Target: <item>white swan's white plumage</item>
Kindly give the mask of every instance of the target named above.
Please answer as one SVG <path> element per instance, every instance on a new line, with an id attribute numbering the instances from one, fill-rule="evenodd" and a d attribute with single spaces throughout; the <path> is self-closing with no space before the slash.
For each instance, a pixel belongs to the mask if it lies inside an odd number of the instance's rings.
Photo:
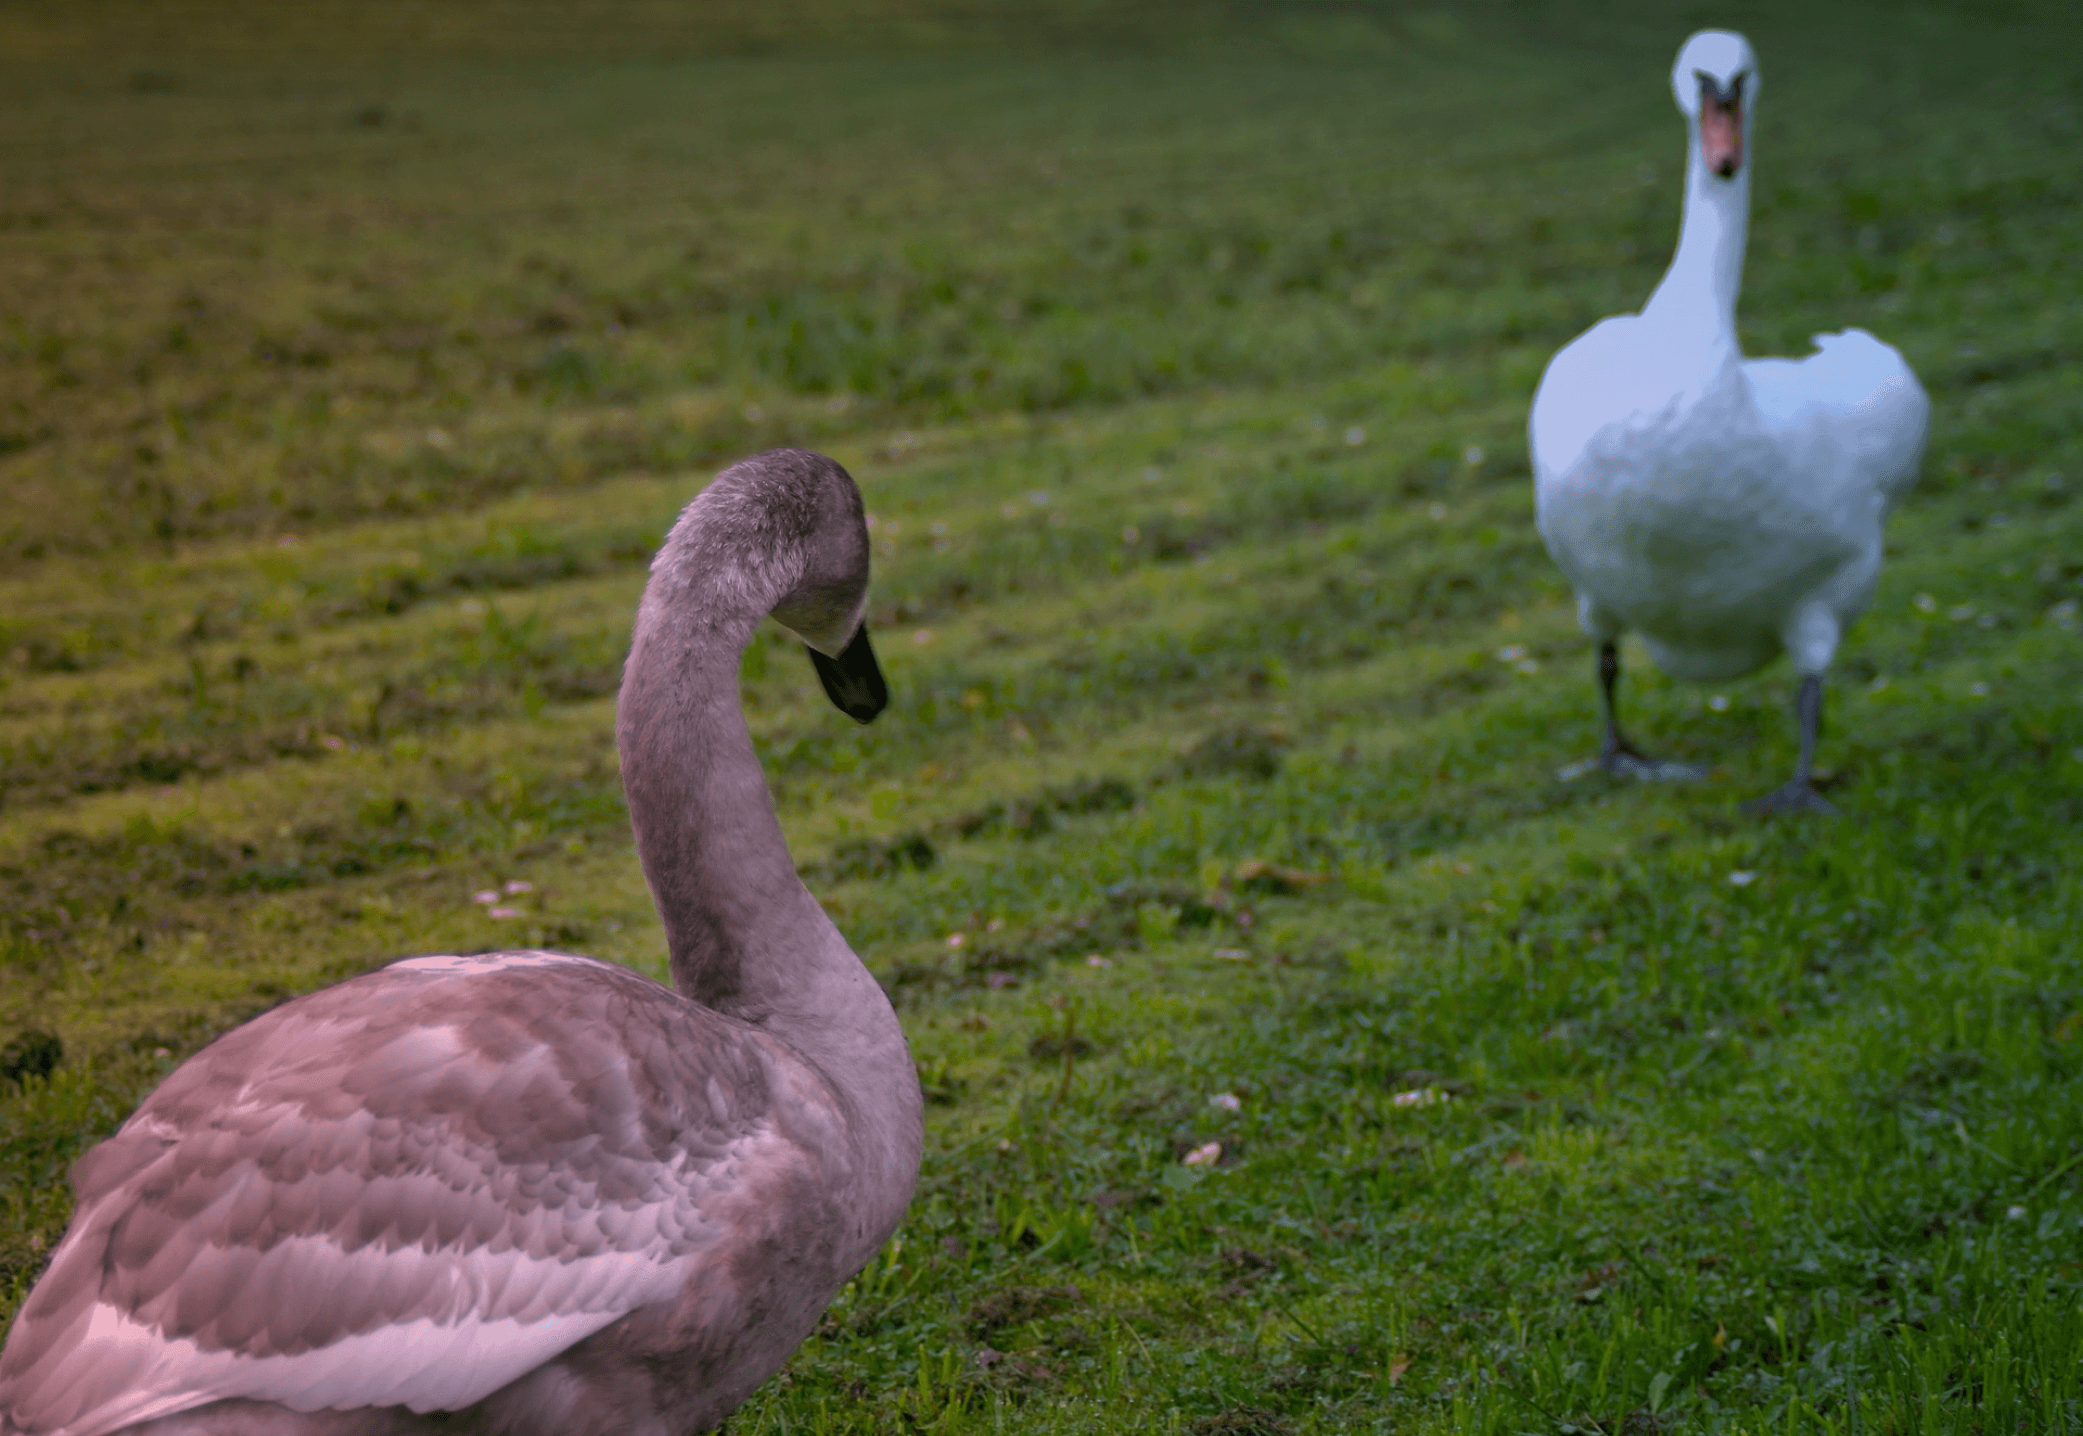
<path id="1" fill-rule="evenodd" d="M 1742 36 L 1710 30 L 1688 39 L 1673 70 L 1673 90 L 1689 123 L 1691 141 L 1681 241 L 1668 273 L 1641 313 L 1604 319 L 1553 357 L 1533 402 L 1530 431 L 1539 525 L 1545 542 L 1577 591 L 1582 626 L 1600 643 L 1607 690 L 1606 765 L 1656 770 L 1626 745 L 1611 714 L 1612 645 L 1623 631 L 1639 632 L 1658 665 L 1680 678 L 1721 679 L 1749 673 L 1784 650 L 1804 680 L 1804 758 L 1795 782 L 1781 793 L 1797 806 L 1820 806 L 1806 779 L 1813 735 L 1807 711 L 1844 630 L 1870 601 L 1881 564 L 1884 520 L 1917 475 L 1928 422 L 1928 400 L 1899 353 L 1860 329 L 1815 336 L 1816 353 L 1802 360 L 1742 358 L 1734 325 L 1749 205 L 1748 136 L 1758 85 L 1756 60 Z"/>

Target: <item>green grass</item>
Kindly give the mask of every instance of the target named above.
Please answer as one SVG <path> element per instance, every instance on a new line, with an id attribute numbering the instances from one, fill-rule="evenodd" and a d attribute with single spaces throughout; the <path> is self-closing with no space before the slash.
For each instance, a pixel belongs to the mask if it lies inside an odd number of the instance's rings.
<path id="1" fill-rule="evenodd" d="M 64 1166 L 214 1032 L 279 1000 L 405 952 L 547 942 L 663 971 L 661 938 L 630 849 L 612 753 L 612 692 L 645 562 L 681 503 L 728 457 L 781 440 L 827 448 L 860 478 L 877 521 L 874 617 L 896 698 L 880 724 L 854 731 L 773 636 L 746 656 L 746 707 L 802 870 L 900 1005 L 930 1100 L 927 1166 L 910 1219 L 733 1431 L 2042 1431 L 2083 1427 L 2083 633 L 2083 301 L 2072 23 L 2061 9 L 1769 7 L 1741 17 L 1766 69 L 1744 327 L 1754 353 L 1859 323 L 1904 349 L 1934 395 L 1934 442 L 1874 604 L 1834 672 L 1824 754 L 1838 821 L 1756 823 L 1735 809 L 1792 763 L 1785 669 L 1710 690 L 1667 683 L 1636 655 L 1624 697 L 1642 739 L 1715 771 L 1683 789 L 1557 780 L 1596 740 L 1589 656 L 1532 526 L 1522 418 L 1545 357 L 1654 285 L 1675 231 L 1681 135 L 1662 78 L 1694 7 L 1038 7 L 998 16 L 923 1 L 764 7 L 298 6 L 267 25 L 207 0 L 165 14 L 97 3 L 0 15 L 0 552 L 0 1301 L 18 1302 L 67 1218 Z M 521 917 L 495 922 L 472 893 L 518 878 Z"/>

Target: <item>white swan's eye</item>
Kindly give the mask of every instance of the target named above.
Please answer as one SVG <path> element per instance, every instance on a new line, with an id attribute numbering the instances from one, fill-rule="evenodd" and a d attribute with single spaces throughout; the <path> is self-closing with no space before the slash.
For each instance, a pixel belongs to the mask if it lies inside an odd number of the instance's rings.
<path id="1" fill-rule="evenodd" d="M 1709 101 L 1725 109 L 1740 108 L 1747 72 L 1736 73 L 1725 85 L 1709 72 L 1695 69 L 1695 77 L 1698 82 L 1703 105 Z"/>
<path id="2" fill-rule="evenodd" d="M 1725 106 L 1734 106 L 1743 102 L 1743 81 L 1751 78 L 1746 71 L 1737 71 L 1725 85 L 1700 68 L 1693 72 L 1693 79 L 1700 81 L 1700 98 Z"/>

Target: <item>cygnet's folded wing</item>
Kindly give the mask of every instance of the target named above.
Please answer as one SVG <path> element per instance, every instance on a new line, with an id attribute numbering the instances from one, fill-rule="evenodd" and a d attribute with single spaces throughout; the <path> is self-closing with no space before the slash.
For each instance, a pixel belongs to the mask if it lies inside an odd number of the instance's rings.
<path id="1" fill-rule="evenodd" d="M 299 1000 L 230 1033 L 173 1074 L 120 1131 L 79 1162 L 77 1214 L 47 1273 L 20 1313 L 0 1364 L 0 1413 L 26 1429 L 93 1436 L 230 1397 L 274 1401 L 302 1411 L 404 1405 L 420 1412 L 466 1408 L 632 1310 L 671 1301 L 743 1240 L 774 1240 L 781 1192 L 825 1160 L 802 1140 L 832 1117 L 775 1066 L 763 1040 L 623 968 L 555 954 L 507 953 L 411 960 Z"/>

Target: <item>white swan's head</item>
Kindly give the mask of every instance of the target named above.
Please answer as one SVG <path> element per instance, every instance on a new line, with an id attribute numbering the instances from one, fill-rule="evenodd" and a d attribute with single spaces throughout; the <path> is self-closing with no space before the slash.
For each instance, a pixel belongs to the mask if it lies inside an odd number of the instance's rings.
<path id="1" fill-rule="evenodd" d="M 1692 35 L 1681 48 L 1672 72 L 1673 93 L 1678 106 L 1697 131 L 1707 171 L 1726 180 L 1740 175 L 1746 162 L 1748 123 L 1760 84 L 1755 55 L 1745 37 L 1732 31 L 1706 30 Z"/>

